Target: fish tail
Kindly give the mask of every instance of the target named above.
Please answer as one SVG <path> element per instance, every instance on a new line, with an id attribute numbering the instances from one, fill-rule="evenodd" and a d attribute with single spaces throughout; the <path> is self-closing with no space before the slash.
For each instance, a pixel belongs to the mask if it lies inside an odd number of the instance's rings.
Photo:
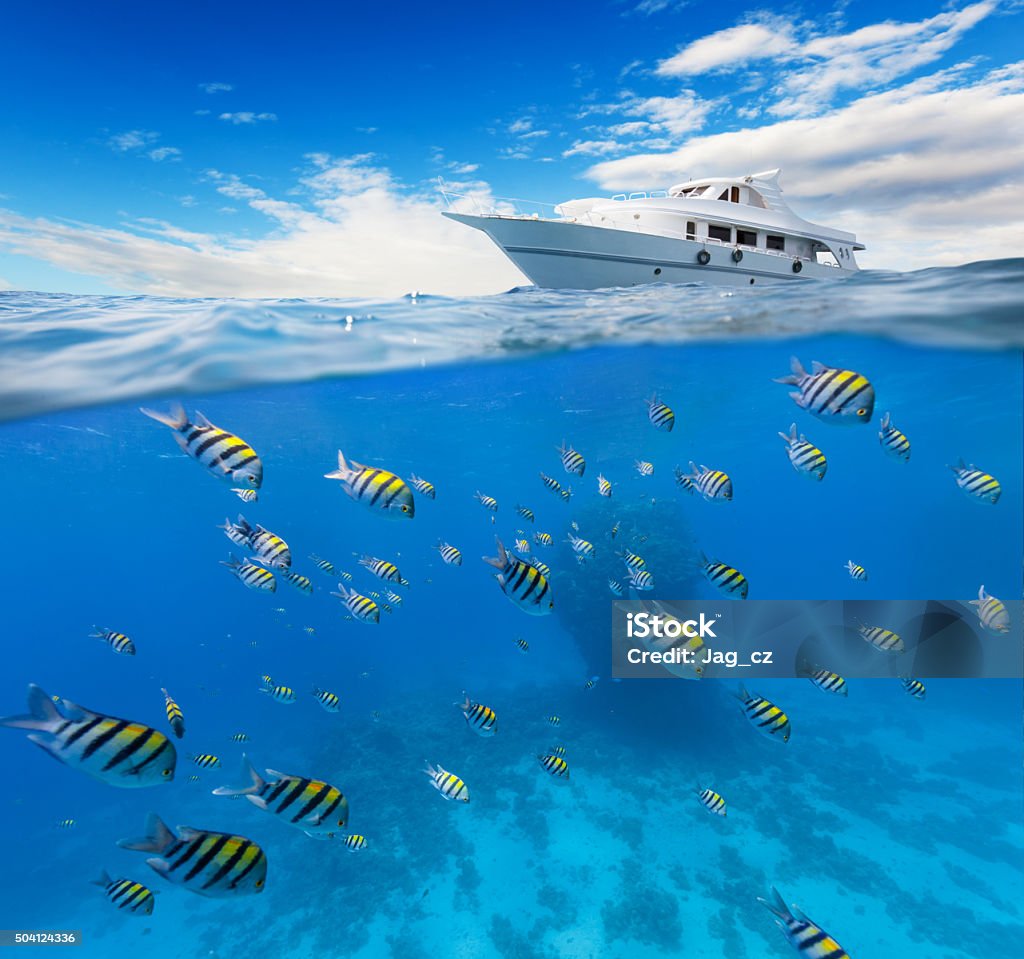
<path id="1" fill-rule="evenodd" d="M 327 474 L 324 474 L 326 478 L 342 480 L 346 480 L 351 472 L 348 464 L 341 450 L 338 450 L 338 469 Z"/>
<path id="2" fill-rule="evenodd" d="M 793 356 L 791 359 L 791 373 L 787 375 L 773 380 L 773 382 L 788 385 L 796 385 L 800 383 L 801 379 L 807 375 L 805 370 L 797 357 Z"/>
<path id="3" fill-rule="evenodd" d="M 758 901 L 773 913 L 777 918 L 783 922 L 791 921 L 794 917 L 775 887 L 770 887 L 771 897 L 771 901 L 758 897 Z"/>
<path id="4" fill-rule="evenodd" d="M 797 427 L 795 422 L 791 424 L 790 431 L 788 435 L 784 433 L 780 432 L 778 434 L 781 439 L 789 445 L 797 441 Z"/>
<path id="5" fill-rule="evenodd" d="M 99 876 L 91 881 L 91 883 L 105 888 L 113 881 L 105 869 L 101 869 Z"/>
<path id="6" fill-rule="evenodd" d="M 147 408 L 140 408 L 140 412 L 178 432 L 183 431 L 189 424 L 188 416 L 180 402 L 173 402 L 169 412 L 165 413 Z"/>
<path id="7" fill-rule="evenodd" d="M 883 416 L 880 424 L 880 428 L 883 432 L 889 427 L 891 420 L 891 414 L 887 411 Z"/>
<path id="8" fill-rule="evenodd" d="M 499 537 L 496 537 L 496 542 L 498 553 L 498 557 L 482 557 L 483 561 L 500 570 L 503 570 L 507 564 L 507 553 Z"/>
<path id="9" fill-rule="evenodd" d="M 28 702 L 29 714 L 0 718 L 1 727 L 48 731 L 57 723 L 61 722 L 61 716 L 56 706 L 50 697 L 38 685 L 30 684 L 28 691 Z"/>
<path id="10" fill-rule="evenodd" d="M 231 796 L 258 795 L 266 785 L 265 781 L 259 774 L 246 755 L 243 754 L 243 763 L 247 770 L 252 781 L 250 786 L 239 789 L 233 789 L 229 787 L 217 787 L 211 792 L 216 796 Z"/>
<path id="11" fill-rule="evenodd" d="M 241 562 L 233 553 L 229 553 L 229 561 L 220 561 L 220 565 L 224 565 L 230 569 L 235 570 L 242 566 Z"/>
<path id="12" fill-rule="evenodd" d="M 962 457 L 959 457 L 956 465 L 951 465 L 947 464 L 947 468 L 954 472 L 954 473 L 958 473 L 967 468 Z"/>
<path id="13" fill-rule="evenodd" d="M 161 819 L 157 813 L 151 813 L 146 817 L 146 835 L 133 839 L 127 839 L 119 840 L 117 845 L 121 848 L 146 852 L 162 853 L 169 845 L 175 841 L 175 836 L 169 828 Z"/>

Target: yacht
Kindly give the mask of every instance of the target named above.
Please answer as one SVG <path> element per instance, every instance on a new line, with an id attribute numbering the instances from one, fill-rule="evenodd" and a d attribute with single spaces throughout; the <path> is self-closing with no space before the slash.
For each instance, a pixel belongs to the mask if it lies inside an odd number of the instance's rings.
<path id="1" fill-rule="evenodd" d="M 782 198 L 779 169 L 744 176 L 690 180 L 663 191 L 622 194 L 608 198 L 576 199 L 552 206 L 513 200 L 489 199 L 486 205 L 471 197 L 442 190 L 449 208 L 442 215 L 484 232 L 533 283 L 542 288 L 589 289 L 633 286 L 655 282 L 684 283 L 697 281 L 725 285 L 742 285 L 789 280 L 838 277 L 859 270 L 854 253 L 864 249 L 853 234 L 809 222 L 796 215 Z"/>

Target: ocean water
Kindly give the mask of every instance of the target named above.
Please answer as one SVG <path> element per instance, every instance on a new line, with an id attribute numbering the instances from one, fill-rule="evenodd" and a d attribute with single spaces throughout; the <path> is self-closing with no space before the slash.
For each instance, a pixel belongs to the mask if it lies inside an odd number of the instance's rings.
<path id="1" fill-rule="evenodd" d="M 738 709 L 735 680 L 611 680 L 609 576 L 626 581 L 615 550 L 627 546 L 644 554 L 662 599 L 719 599 L 699 570 L 702 551 L 744 571 L 752 599 L 878 598 L 972 600 L 980 587 L 1007 601 L 1022 596 L 1024 395 L 1021 260 L 905 275 L 867 273 L 850 281 L 731 293 L 694 286 L 579 294 L 523 290 L 467 302 L 415 296 L 394 303 L 185 301 L 0 293 L 0 474 L 4 498 L 4 668 L 0 673 L 0 714 L 24 713 L 27 685 L 168 732 L 161 686 L 183 707 L 187 727 L 173 783 L 119 790 L 52 760 L 16 730 L 1 730 L 3 881 L 0 928 L 81 929 L 80 955 L 348 957 L 781 957 L 794 952 L 757 899 L 775 885 L 857 958 L 1016 956 L 1024 926 L 1021 680 L 924 679 L 927 698 L 912 699 L 897 680 L 851 680 L 844 700 L 797 678 L 749 683 L 790 715 L 790 742 L 759 736 Z M 261 895 L 207 899 L 162 879 L 117 840 L 140 835 L 151 810 L 169 823 L 242 834 L 261 844 L 270 863 Z M 348 832 L 366 836 L 365 851 L 311 838 L 245 801 L 210 795 L 214 786 L 244 786 L 243 751 L 257 766 L 331 781 L 349 798 Z M 159 410 L 178 400 L 251 443 L 266 470 L 257 503 L 247 505 L 178 448 L 170 430 L 139 413 L 140 400 Z M 878 393 L 872 424 L 836 428 L 802 412 L 773 378 L 787 374 L 791 355 L 863 372 Z M 282 536 L 316 592 L 308 598 L 281 579 L 274 594 L 248 590 L 219 563 L 238 551 L 217 527 L 239 513 Z M 417 495 L 414 519 L 389 521 L 353 501 L 326 478 L 341 449 L 349 459 L 432 481 L 437 500 Z M 482 558 L 523 534 L 550 531 L 555 545 L 534 550 L 552 569 L 553 613 L 528 617 L 505 598 Z M 328 558 L 361 593 L 388 588 L 357 563 L 364 554 L 393 560 L 410 583 L 377 626 L 350 621 L 310 554 Z M 118 912 L 91 881 L 102 870 L 143 882 L 158 894 L 151 917 Z M 693 460 L 730 473 L 736 498 L 712 505 L 676 486 L 672 470 Z M 818 485 L 794 473 L 777 433 L 793 424 L 828 455 L 828 476 Z M 1000 479 L 1003 494 L 995 507 L 969 501 L 946 466 L 961 457 Z M 876 434 L 886 410 L 913 444 L 909 464 L 884 457 Z M 426 760 L 461 776 L 472 802 L 446 802 L 421 772 Z M 497 735 L 477 737 L 456 706 L 465 693 L 498 713 Z M 677 412 L 674 432 L 655 431 L 643 400 L 654 392 Z M 129 634 L 138 654 L 124 657 L 89 635 L 95 624 Z M 570 781 L 547 775 L 536 756 L 564 744 Z M 565 439 L 587 458 L 584 477 L 566 475 L 556 450 Z M 264 673 L 296 690 L 298 702 L 283 706 L 259 691 Z M 597 551 L 581 566 L 564 540 L 573 522 Z M 694 792 L 710 785 L 728 801 L 728 817 L 710 816 Z M 310 693 L 314 684 L 340 695 L 340 712 L 326 713 Z M 463 551 L 462 567 L 445 566 L 434 546 L 443 539 Z M 575 490 L 567 504 L 543 488 L 541 470 Z M 190 755 L 215 753 L 222 768 L 197 769 Z M 866 584 L 849 579 L 849 559 L 869 570 Z M 597 495 L 598 472 L 615 484 L 610 500 Z M 477 490 L 498 500 L 496 514 L 474 500 Z M 515 514 L 517 503 L 535 510 L 534 524 Z M 654 463 L 653 476 L 638 475 L 635 460 Z M 1021 642 L 1018 630 L 986 642 Z"/>

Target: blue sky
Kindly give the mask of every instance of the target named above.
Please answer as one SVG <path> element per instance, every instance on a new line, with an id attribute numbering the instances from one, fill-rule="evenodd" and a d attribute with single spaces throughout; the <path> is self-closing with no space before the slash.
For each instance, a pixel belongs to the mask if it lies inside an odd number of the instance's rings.
<path id="1" fill-rule="evenodd" d="M 0 121 L 0 288 L 219 295 L 388 295 L 411 288 L 478 293 L 513 284 L 518 277 L 486 240 L 437 216 L 432 181 L 439 175 L 472 191 L 553 200 L 664 186 L 690 175 L 720 175 L 783 166 L 786 193 L 800 214 L 857 231 L 869 244 L 865 265 L 907 267 L 1001 255 L 1020 230 L 1024 71 L 1017 61 L 1023 14 L 1018 2 L 743 5 L 624 0 L 610 3 L 388 5 L 230 3 L 152 7 L 126 3 L 19 5 L 6 13 Z"/>

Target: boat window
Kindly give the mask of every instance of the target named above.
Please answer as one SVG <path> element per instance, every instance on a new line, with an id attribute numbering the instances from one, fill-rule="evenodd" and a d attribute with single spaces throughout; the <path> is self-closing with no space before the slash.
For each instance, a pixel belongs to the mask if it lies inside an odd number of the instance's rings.
<path id="1" fill-rule="evenodd" d="M 694 239 L 696 231 L 695 230 L 695 225 L 694 221 L 687 221 L 686 226 L 686 239 Z"/>
<path id="2" fill-rule="evenodd" d="M 785 251 L 785 237 L 778 235 L 774 235 L 768 234 L 766 237 L 766 248 L 770 250 Z"/>
<path id="3" fill-rule="evenodd" d="M 709 224 L 708 229 L 708 238 L 715 239 L 726 243 L 731 242 L 731 228 L 727 226 L 722 226 Z"/>
<path id="4" fill-rule="evenodd" d="M 734 203 L 738 203 L 740 199 L 740 194 L 738 186 L 732 186 L 730 190 L 730 201 Z"/>
<path id="5" fill-rule="evenodd" d="M 754 231 L 745 230 L 737 228 L 736 235 L 736 240 L 737 244 L 755 247 L 757 246 L 757 233 Z"/>
<path id="6" fill-rule="evenodd" d="M 722 191 L 718 198 L 719 200 L 724 201 L 728 201 L 728 192 L 729 194 L 728 188 Z"/>

